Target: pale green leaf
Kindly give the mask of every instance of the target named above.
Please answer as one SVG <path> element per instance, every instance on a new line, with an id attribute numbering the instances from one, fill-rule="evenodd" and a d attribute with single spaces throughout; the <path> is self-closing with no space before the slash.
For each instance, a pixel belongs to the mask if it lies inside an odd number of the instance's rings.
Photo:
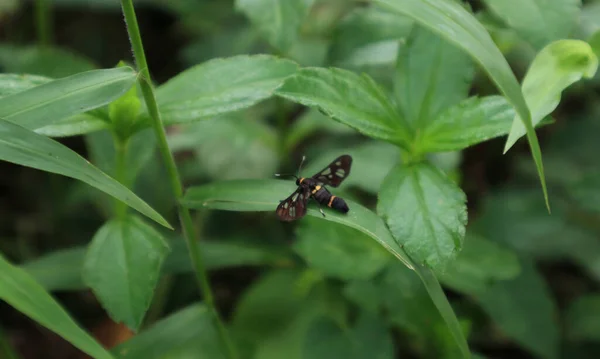
<path id="1" fill-rule="evenodd" d="M 0 254 L 0 298 L 18 310 L 45 327 L 56 333 L 75 346 L 96 359 L 109 359 L 113 358 L 104 348 L 82 329 L 56 301 L 24 270 L 10 264 Z"/>
<path id="2" fill-rule="evenodd" d="M 465 194 L 447 177 L 439 170 L 427 163 L 418 163 L 410 165 L 396 167 L 386 178 L 379 193 L 379 198 L 377 208 L 378 213 L 383 216 L 394 237 L 416 262 L 427 265 L 437 271 L 442 272 L 461 250 L 464 237 L 467 219 Z"/>
<path id="3" fill-rule="evenodd" d="M 94 292 L 115 322 L 123 322 L 130 328 L 134 330 L 138 329 L 150 304 L 159 276 L 162 264 L 169 251 L 168 245 L 159 233 L 141 220 L 133 216 L 129 216 L 122 220 L 111 220 L 99 229 L 94 236 L 85 259 L 82 273 L 84 281 Z"/>
<path id="4" fill-rule="evenodd" d="M 130 67 L 89 71 L 43 84 L 24 91 L 7 96 L 0 99 L 0 118 L 16 123 L 28 129 L 35 129 L 52 124 L 62 119 L 103 106 L 118 98 L 128 90 L 135 83 L 137 75 Z"/>
<path id="5" fill-rule="evenodd" d="M 109 128 L 109 123 L 98 116 L 90 113 L 82 113 L 62 119 L 50 125 L 41 127 L 36 129 L 35 132 L 42 135 L 50 137 L 66 137 L 87 134 Z"/>
<path id="6" fill-rule="evenodd" d="M 568 38 L 577 23 L 578 23 L 581 5 L 581 0 L 483 0 L 490 10 L 512 28 L 516 30 L 519 35 L 534 46 L 539 49 L 553 41 Z"/>
<path id="7" fill-rule="evenodd" d="M 598 67 L 598 59 L 588 43 L 578 40 L 560 40 L 552 43 L 540 51 L 530 66 L 523 82 L 523 93 L 531 112 L 533 124 L 537 124 L 557 107 L 560 101 L 562 91 L 574 83 L 584 78 L 590 78 L 594 76 Z M 505 152 L 509 150 L 520 137 L 524 135 L 526 131 L 518 113 L 514 119 L 510 133 L 505 146 Z"/>
<path id="8" fill-rule="evenodd" d="M 436 119 L 440 113 L 466 98 L 474 75 L 474 68 L 471 60 L 465 52 L 426 28 L 415 26 L 405 46 L 400 47 L 396 68 L 394 86 L 396 98 L 406 120 L 416 128 L 420 129 Z"/>
<path id="9" fill-rule="evenodd" d="M 261 32 L 272 46 L 285 53 L 294 44 L 297 39 L 301 24 L 307 15 L 314 0 L 236 0 L 235 5 L 237 9 L 245 14 L 250 20 Z"/>
<path id="10" fill-rule="evenodd" d="M 332 118 L 351 127 L 368 136 L 390 142 L 403 147 L 407 149 L 411 134 L 407 125 L 390 102 L 385 91 L 370 78 L 366 75 L 361 76 L 349 71 L 333 68 L 329 69 L 317 68 L 304 68 L 286 80 L 284 84 L 275 92 L 280 96 L 307 106 L 319 109 Z"/>
<path id="11" fill-rule="evenodd" d="M 493 41 L 489 34 L 476 18 L 454 0 L 375 0 L 394 12 L 412 17 L 421 24 L 467 52 L 485 71 L 511 104 L 515 107 L 517 113 L 525 125 L 530 146 L 540 180 L 547 207 L 550 208 L 543 168 L 541 151 L 532 122 L 530 112 L 516 79 L 508 63 Z"/>
<path id="12" fill-rule="evenodd" d="M 600 310 L 600 295 L 596 294 L 588 294 L 580 297 L 574 300 L 570 305 L 567 311 L 566 320 L 567 333 L 569 338 L 576 341 L 600 341 L 600 322 L 598 319 L 598 314 Z"/>
<path id="13" fill-rule="evenodd" d="M 281 85 L 285 78 L 296 72 L 298 66 L 290 61 L 266 55 L 244 56 L 231 57 L 226 59 L 215 59 L 193 67 L 179 74 L 157 89 L 157 99 L 165 124 L 183 123 L 195 121 L 216 115 L 243 109 L 251 106 L 271 96 L 274 90 Z"/>
<path id="14" fill-rule="evenodd" d="M 53 81 L 53 79 L 41 76 L 24 74 L 10 74 L 4 73 L 0 75 L 0 98 L 20 92 Z"/>

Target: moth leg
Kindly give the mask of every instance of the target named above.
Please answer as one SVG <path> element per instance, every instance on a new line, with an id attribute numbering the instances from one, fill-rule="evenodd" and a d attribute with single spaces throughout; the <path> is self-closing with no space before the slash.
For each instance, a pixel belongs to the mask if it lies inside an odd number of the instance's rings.
<path id="1" fill-rule="evenodd" d="M 325 217 L 326 216 L 323 210 L 322 209 L 321 205 L 318 201 L 314 201 L 317 202 L 318 206 L 319 206 L 319 210 L 323 217 Z"/>

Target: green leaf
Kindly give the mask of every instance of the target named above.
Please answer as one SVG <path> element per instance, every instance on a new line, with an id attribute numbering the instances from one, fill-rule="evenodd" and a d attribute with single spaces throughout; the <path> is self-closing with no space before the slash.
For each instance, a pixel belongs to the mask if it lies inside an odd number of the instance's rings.
<path id="1" fill-rule="evenodd" d="M 73 320 L 69 315 L 33 278 L 23 270 L 9 263 L 0 254 L 0 298 L 18 310 L 50 330 L 56 333 L 84 352 L 97 359 L 112 359 L 112 356 L 77 324 Z"/>
<path id="2" fill-rule="evenodd" d="M 353 328 L 345 328 L 341 327 L 332 320 L 328 318 L 319 318 L 311 324 L 304 342 L 303 353 L 303 358 L 318 359 L 340 358 L 357 359 L 383 359 L 394 358 L 394 344 L 391 336 L 384 324 L 376 317 L 370 314 L 362 313 L 357 320 Z"/>
<path id="3" fill-rule="evenodd" d="M 520 264 L 516 253 L 505 247 L 476 235 L 467 235 L 463 251 L 458 255 L 457 259 L 448 269 L 448 270 L 440 275 L 440 281 L 445 285 L 465 294 L 474 294 L 483 292 L 497 280 L 505 280 L 512 279 L 518 275 L 520 271 Z"/>
<path id="4" fill-rule="evenodd" d="M 32 75 L 24 74 L 8 74 L 4 73 L 0 75 L 0 98 L 20 92 L 53 81 L 53 79 L 41 76 Z"/>
<path id="5" fill-rule="evenodd" d="M 274 211 L 280 200 L 285 198 L 297 188 L 292 182 L 273 180 L 238 180 L 213 183 L 188 189 L 181 202 L 184 206 L 191 208 L 209 208 L 233 211 Z M 371 237 L 385 248 L 409 268 L 416 268 L 403 250 L 393 239 L 390 232 L 380 218 L 369 210 L 352 201 L 346 200 L 350 208 L 349 213 L 344 215 L 325 209 L 327 217 L 323 218 L 318 209 L 310 205 L 306 214 L 319 218 L 339 223 L 358 230 Z M 464 357 L 469 357 L 469 352 L 467 344 L 457 319 L 442 289 L 433 274 L 426 268 L 417 266 L 417 272 L 425 285 L 430 296 L 445 320 Z"/>
<path id="6" fill-rule="evenodd" d="M 94 70 L 97 66 L 88 59 L 82 56 L 69 51 L 57 48 L 47 47 L 38 47 L 34 46 L 22 47 L 7 45 L 0 45 L 0 65 L 5 72 L 39 75 L 56 78 L 64 77 L 87 71 Z"/>
<path id="7" fill-rule="evenodd" d="M 11 123 L 0 119 L 0 159 L 9 162 L 61 175 L 79 180 L 106 193 L 123 202 L 167 228 L 171 228 L 165 219 L 131 191 L 115 180 L 104 173 L 73 151 L 57 142 Z"/>
<path id="8" fill-rule="evenodd" d="M 356 133 L 354 130 L 338 122 L 332 120 L 317 110 L 315 109 L 310 109 L 294 121 L 291 125 L 287 132 L 285 140 L 285 147 L 288 152 L 292 151 L 294 148 L 308 137 L 315 134 L 320 134 L 324 132 L 339 135 Z"/>
<path id="9" fill-rule="evenodd" d="M 159 276 L 162 264 L 169 251 L 169 247 L 160 234 L 141 220 L 133 216 L 129 216 L 122 220 L 111 220 L 98 230 L 91 242 L 84 263 L 82 275 L 84 281 L 94 292 L 115 322 L 123 322 L 134 331 L 138 329 L 150 304 Z"/>
<path id="10" fill-rule="evenodd" d="M 390 102 L 385 91 L 366 75 L 360 76 L 352 72 L 340 69 L 304 68 L 286 80 L 282 87 L 276 91 L 277 95 L 310 107 L 318 108 L 334 119 L 345 124 L 370 137 L 387 141 L 403 147 L 407 148 L 411 135 L 406 123 L 400 116 Z"/>
<path id="11" fill-rule="evenodd" d="M 176 76 L 157 89 L 157 99 L 165 124 L 183 123 L 195 121 L 220 114 L 240 110 L 251 106 L 271 96 L 274 90 L 281 85 L 285 78 L 293 74 L 297 69 L 297 65 L 292 62 L 265 55 L 255 56 L 237 56 L 224 59 L 215 59 L 191 68 Z"/>
<path id="12" fill-rule="evenodd" d="M 301 24 L 307 15 L 314 0 L 236 0 L 235 5 L 238 10 L 242 12 L 249 18 L 253 25 L 257 27 L 266 38 L 271 45 L 284 53 L 290 49 L 297 39 Z"/>
<path id="13" fill-rule="evenodd" d="M 198 209 L 207 208 L 234 211 L 265 211 L 274 212 L 280 200 L 286 198 L 297 188 L 293 182 L 278 180 L 233 180 L 213 183 L 188 189 L 181 202 L 185 207 Z M 346 200 L 350 209 L 349 213 L 343 214 L 324 207 L 326 215 L 324 219 L 345 225 L 363 232 L 375 240 L 406 265 L 412 267 L 411 262 L 400 246 L 396 243 L 380 218 L 371 211 L 357 203 Z M 309 205 L 307 215 L 323 218 L 316 205 Z"/>
<path id="14" fill-rule="evenodd" d="M 600 213 L 600 170 L 591 170 L 590 172 L 586 173 L 578 180 L 570 185 L 567 190 L 572 198 L 579 207 L 585 210 L 597 213 Z"/>
<path id="15" fill-rule="evenodd" d="M 123 343 L 112 349 L 112 353 L 118 358 L 123 359 L 136 358 L 153 359 L 176 358 L 203 358 L 218 359 L 225 358 L 219 346 L 220 341 L 210 313 L 204 305 L 194 304 L 179 311 L 156 323 L 151 327 Z"/>
<path id="16" fill-rule="evenodd" d="M 390 258 L 388 253 L 362 233 L 354 229 L 338 224 L 321 221 L 315 218 L 307 218 L 301 222 L 296 232 L 298 240 L 294 246 L 295 251 L 308 262 L 310 267 L 321 271 L 326 275 L 344 280 L 357 279 L 367 279 L 372 277 L 389 262 Z"/>
<path id="17" fill-rule="evenodd" d="M 531 111 L 533 124 L 537 124 L 557 107 L 560 101 L 562 91 L 582 78 L 590 78 L 594 76 L 598 67 L 598 59 L 588 43 L 578 40 L 560 40 L 552 43 L 540 51 L 530 66 L 522 85 L 524 96 Z M 505 146 L 505 152 L 509 150 L 520 137 L 526 133 L 525 129 L 517 114 L 514 119 L 510 133 Z"/>
<path id="18" fill-rule="evenodd" d="M 567 312 L 566 321 L 567 331 L 569 339 L 576 341 L 600 341 L 600 322 L 597 315 L 600 309 L 600 295 L 596 294 L 590 294 L 579 297 L 570 304 Z"/>
<path id="19" fill-rule="evenodd" d="M 547 0 L 543 1 L 535 0 L 484 0 L 487 7 L 507 24 L 521 35 L 521 37 L 539 49 L 553 41 L 568 38 L 578 21 L 580 12 L 581 0 Z"/>
<path id="20" fill-rule="evenodd" d="M 447 177 L 439 170 L 427 163 L 417 163 L 410 165 L 396 167 L 385 179 L 380 192 L 377 208 L 378 213 L 382 215 L 394 237 L 416 262 L 426 265 L 439 272 L 443 272 L 448 264 L 452 261 L 461 250 L 464 237 L 467 218 L 465 194 Z"/>
<path id="21" fill-rule="evenodd" d="M 544 174 L 541 150 L 532 124 L 531 117 L 527 104 L 519 87 L 518 83 L 507 62 L 483 26 L 479 23 L 475 17 L 453 0 L 375 0 L 394 12 L 412 17 L 421 24 L 467 52 L 487 73 L 502 93 L 506 96 L 508 100 L 515 108 L 517 113 L 525 125 L 530 146 L 542 187 L 547 207 L 550 208 Z"/>
<path id="22" fill-rule="evenodd" d="M 69 249 L 53 251 L 48 254 L 33 260 L 22 265 L 21 268 L 34 278 L 43 288 L 49 291 L 60 290 L 80 290 L 86 287 L 82 283 L 81 273 L 86 249 L 82 247 L 78 247 Z"/>
<path id="23" fill-rule="evenodd" d="M 394 86 L 396 98 L 405 118 L 416 128 L 424 128 L 429 123 L 435 120 L 438 115 L 449 107 L 466 98 L 474 75 L 473 65 L 469 57 L 463 51 L 427 29 L 420 26 L 414 26 L 405 46 L 400 47 L 396 67 Z"/>
<path id="24" fill-rule="evenodd" d="M 96 70 L 82 73 L 50 82 L 0 99 L 0 117 L 29 129 L 35 129 L 49 125 L 65 118 L 103 106 L 118 98 L 123 94 L 135 83 L 137 74 L 130 67 L 123 67 L 114 69 Z"/>
<path id="25" fill-rule="evenodd" d="M 109 123 L 97 116 L 90 113 L 81 113 L 58 121 L 50 125 L 42 127 L 36 129 L 35 132 L 42 135 L 50 137 L 66 137 L 87 134 L 109 128 Z"/>
<path id="26" fill-rule="evenodd" d="M 551 300 L 551 295 L 541 275 L 536 269 L 532 261 L 524 259 L 520 262 L 522 270 L 520 276 L 508 281 L 501 281 L 491 286 L 485 291 L 476 295 L 475 299 L 506 335 L 512 338 L 528 350 L 544 358 L 559 358 L 559 328 L 556 319 L 556 304 Z"/>
<path id="27" fill-rule="evenodd" d="M 460 150 L 475 144 L 497 137 L 508 134 L 510 130 L 511 123 L 515 115 L 513 107 L 502 96 L 489 96 L 481 98 L 472 97 L 449 108 L 425 128 L 418 147 L 422 153 L 450 151 Z"/>
<path id="28" fill-rule="evenodd" d="M 276 172 L 279 162 L 277 133 L 271 128 L 260 122 L 255 118 L 248 118 L 239 113 L 234 113 L 188 125 L 180 128 L 181 131 L 170 136 L 169 141 L 172 150 L 193 150 L 200 165 L 213 179 L 261 178 L 271 176 Z"/>

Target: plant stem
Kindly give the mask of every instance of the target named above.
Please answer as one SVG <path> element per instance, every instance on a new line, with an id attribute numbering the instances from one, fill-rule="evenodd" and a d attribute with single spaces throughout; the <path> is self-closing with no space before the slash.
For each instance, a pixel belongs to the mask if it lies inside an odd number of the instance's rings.
<path id="1" fill-rule="evenodd" d="M 215 306 L 213 294 L 195 233 L 193 224 L 189 210 L 180 205 L 179 201 L 183 195 L 183 189 L 175 161 L 168 145 L 166 135 L 152 86 L 150 74 L 147 63 L 132 0 L 121 0 L 122 7 L 137 66 L 141 75 L 140 85 L 158 143 L 159 150 L 164 160 L 172 191 L 177 201 L 178 212 L 184 235 L 197 280 L 207 306 L 213 317 L 213 321 L 218 331 L 219 335 L 228 357 L 232 359 L 237 357 L 233 344 Z"/>
<path id="2" fill-rule="evenodd" d="M 115 157 L 115 175 L 116 179 L 124 185 L 128 186 L 126 166 L 126 159 L 128 147 L 129 140 L 123 140 L 114 135 Z M 115 203 L 114 212 L 116 217 L 121 220 L 125 218 L 127 211 L 127 205 L 120 201 L 115 199 Z"/>
<path id="3" fill-rule="evenodd" d="M 35 0 L 35 11 L 37 38 L 38 41 L 41 46 L 47 46 L 52 43 L 53 27 L 52 29 L 51 10 L 49 0 Z"/>
<path id="4" fill-rule="evenodd" d="M 20 357 L 14 349 L 7 340 L 1 327 L 0 328 L 0 357 L 8 359 L 19 359 Z"/>

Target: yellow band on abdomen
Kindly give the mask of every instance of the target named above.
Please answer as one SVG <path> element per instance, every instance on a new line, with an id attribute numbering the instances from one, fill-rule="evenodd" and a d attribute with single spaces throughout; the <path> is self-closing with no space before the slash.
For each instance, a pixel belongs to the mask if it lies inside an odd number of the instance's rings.
<path id="1" fill-rule="evenodd" d="M 336 197 L 335 195 L 332 195 L 328 204 L 329 205 L 327 206 L 331 208 L 333 201 Z"/>

